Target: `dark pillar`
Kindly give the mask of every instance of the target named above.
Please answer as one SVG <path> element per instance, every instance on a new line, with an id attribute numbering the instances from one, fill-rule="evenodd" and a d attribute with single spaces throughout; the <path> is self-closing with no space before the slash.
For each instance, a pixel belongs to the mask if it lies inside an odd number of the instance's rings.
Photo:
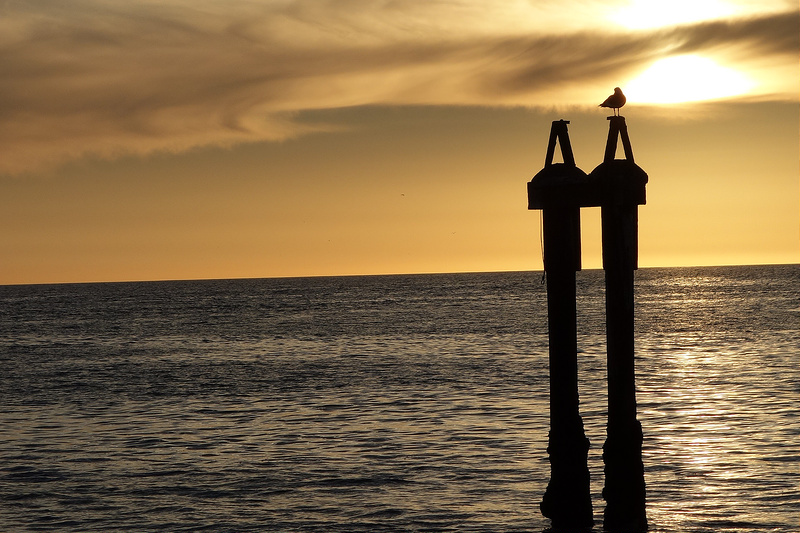
<path id="1" fill-rule="evenodd" d="M 529 209 L 543 209 L 544 265 L 547 283 L 549 343 L 550 395 L 550 430 L 547 450 L 551 465 L 551 477 L 540 507 L 543 515 L 551 519 L 554 530 L 578 531 L 591 529 L 593 518 L 587 459 L 589 444 L 579 412 L 577 360 L 576 294 L 575 279 L 576 271 L 580 270 L 580 218 L 578 198 L 589 177 L 575 165 L 567 130 L 568 121 L 553 121 L 544 168 L 528 184 Z M 560 144 L 564 163 L 552 164 L 557 140 Z"/>
<path id="2" fill-rule="evenodd" d="M 605 484 L 603 496 L 607 503 L 604 515 L 604 527 L 609 530 L 630 532 L 646 530 L 645 489 L 642 449 L 643 436 L 641 424 L 637 419 L 634 360 L 634 270 L 631 253 L 636 251 L 637 206 L 605 206 L 601 208 L 606 284 L 606 306 L 608 377 L 608 414 L 607 439 L 603 447 L 603 457 L 605 465 Z"/>
<path id="3" fill-rule="evenodd" d="M 635 392 L 634 345 L 634 272 L 638 267 L 638 205 L 644 203 L 644 187 L 648 177 L 634 162 L 624 117 L 608 117 L 611 122 L 604 163 L 591 173 L 603 183 L 604 193 L 601 208 L 603 252 L 603 263 L 606 281 L 606 313 L 608 376 L 608 414 L 607 437 L 604 447 L 605 481 L 603 496 L 607 503 L 604 515 L 604 527 L 607 531 L 638 532 L 647 530 L 644 472 L 642 457 L 643 428 L 638 420 Z M 622 137 L 626 160 L 614 160 L 618 133 Z"/>
<path id="4" fill-rule="evenodd" d="M 589 529 L 594 524 L 587 461 L 589 441 L 585 436 L 583 423 L 579 413 L 575 272 L 580 269 L 580 237 L 579 208 L 574 208 L 544 209 L 543 219 L 544 231 L 544 257 L 547 285 L 549 340 L 550 400 L 550 430 L 547 450 L 551 465 L 551 477 L 540 507 L 543 515 L 551 519 L 554 529 Z"/>

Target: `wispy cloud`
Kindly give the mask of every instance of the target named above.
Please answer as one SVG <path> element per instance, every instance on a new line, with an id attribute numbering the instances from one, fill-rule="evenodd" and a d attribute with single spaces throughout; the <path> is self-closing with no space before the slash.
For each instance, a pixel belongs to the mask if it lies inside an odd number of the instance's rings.
<path id="1" fill-rule="evenodd" d="M 0 92 L 2 100 L 0 127 L 0 173 L 22 173 L 89 154 L 107 157 L 125 153 L 143 154 L 161 150 L 181 151 L 197 146 L 284 139 L 327 127 L 291 120 L 294 114 L 303 110 L 377 104 L 539 105 L 588 104 L 619 82 L 663 55 L 705 51 L 728 54 L 737 60 L 796 65 L 798 38 L 796 12 L 640 32 L 625 32 L 608 24 L 592 29 L 606 9 L 603 2 L 578 2 L 569 10 L 562 2 L 514 3 L 492 10 L 483 2 L 328 0 L 284 0 L 239 2 L 233 5 L 216 1 L 114 2 L 99 0 L 78 0 L 68 3 L 44 0 L 33 5 L 6 3 L 0 23 Z"/>

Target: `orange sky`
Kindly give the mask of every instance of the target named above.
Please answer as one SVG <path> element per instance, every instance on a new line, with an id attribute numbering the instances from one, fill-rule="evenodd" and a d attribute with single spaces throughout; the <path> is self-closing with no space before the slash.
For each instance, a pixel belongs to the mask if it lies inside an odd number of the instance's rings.
<path id="1" fill-rule="evenodd" d="M 619 84 L 630 95 L 625 114 L 636 160 L 649 174 L 648 204 L 640 208 L 640 266 L 799 262 L 800 230 L 798 63 L 798 15 L 796 2 L 692 2 L 693 19 L 652 21 L 637 2 L 580 2 L 582 17 L 566 16 L 565 2 L 507 2 L 490 9 L 477 1 L 392 3 L 319 1 L 241 2 L 139 2 L 111 7 L 96 0 L 81 0 L 63 10 L 57 5 L 3 6 L 2 48 L 4 111 L 0 118 L 0 284 L 25 283 L 541 269 L 538 212 L 526 211 L 526 182 L 542 167 L 551 120 L 567 119 L 578 166 L 588 172 L 601 162 L 608 124 L 598 104 Z M 599 268 L 599 209 L 584 210 L 584 268 Z"/>

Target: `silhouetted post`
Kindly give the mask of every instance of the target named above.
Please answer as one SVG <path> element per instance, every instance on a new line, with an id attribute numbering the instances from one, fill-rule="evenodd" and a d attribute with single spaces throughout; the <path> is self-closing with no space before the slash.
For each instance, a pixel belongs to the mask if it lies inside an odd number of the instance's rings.
<path id="1" fill-rule="evenodd" d="M 643 433 L 637 414 L 635 391 L 634 349 L 634 272 L 638 267 L 638 205 L 645 204 L 645 185 L 648 179 L 647 174 L 635 164 L 624 116 L 608 117 L 610 125 L 604 160 L 590 175 L 590 179 L 597 182 L 602 190 L 601 213 L 602 221 L 603 265 L 606 281 L 606 317 L 608 372 L 608 414 L 607 439 L 604 445 L 605 481 L 603 496 L 607 503 L 604 515 L 604 529 L 629 532 L 646 531 L 645 488 L 642 449 Z M 618 136 L 622 138 L 626 160 L 615 160 Z"/>
<path id="2" fill-rule="evenodd" d="M 540 507 L 543 515 L 551 519 L 554 528 L 589 529 L 593 524 L 592 508 L 587 459 L 589 444 L 579 412 L 575 275 L 580 268 L 580 217 L 577 191 L 583 187 L 588 177 L 575 164 L 567 129 L 568 121 L 553 121 L 544 168 L 528 184 L 529 209 L 543 209 L 543 249 L 547 288 L 549 339 L 550 399 L 550 430 L 547 450 L 551 465 L 551 477 Z M 556 141 L 560 143 L 564 163 L 553 164 Z"/>

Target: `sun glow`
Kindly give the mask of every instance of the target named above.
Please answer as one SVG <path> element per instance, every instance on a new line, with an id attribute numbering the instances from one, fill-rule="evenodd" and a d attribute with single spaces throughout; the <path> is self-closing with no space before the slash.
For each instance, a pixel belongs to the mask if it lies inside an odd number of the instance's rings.
<path id="1" fill-rule="evenodd" d="M 680 55 L 659 60 L 637 77 L 626 85 L 625 92 L 629 102 L 661 104 L 670 104 L 729 98 L 748 93 L 756 84 L 743 74 L 733 69 L 721 66 L 710 58 L 694 55 Z"/>
<path id="2" fill-rule="evenodd" d="M 613 21 L 629 29 L 644 29 L 690 23 L 726 17 L 735 14 L 737 10 L 733 5 L 722 0 L 676 0 L 664 1 L 642 0 L 632 0 L 627 6 L 613 13 L 609 18 Z"/>

